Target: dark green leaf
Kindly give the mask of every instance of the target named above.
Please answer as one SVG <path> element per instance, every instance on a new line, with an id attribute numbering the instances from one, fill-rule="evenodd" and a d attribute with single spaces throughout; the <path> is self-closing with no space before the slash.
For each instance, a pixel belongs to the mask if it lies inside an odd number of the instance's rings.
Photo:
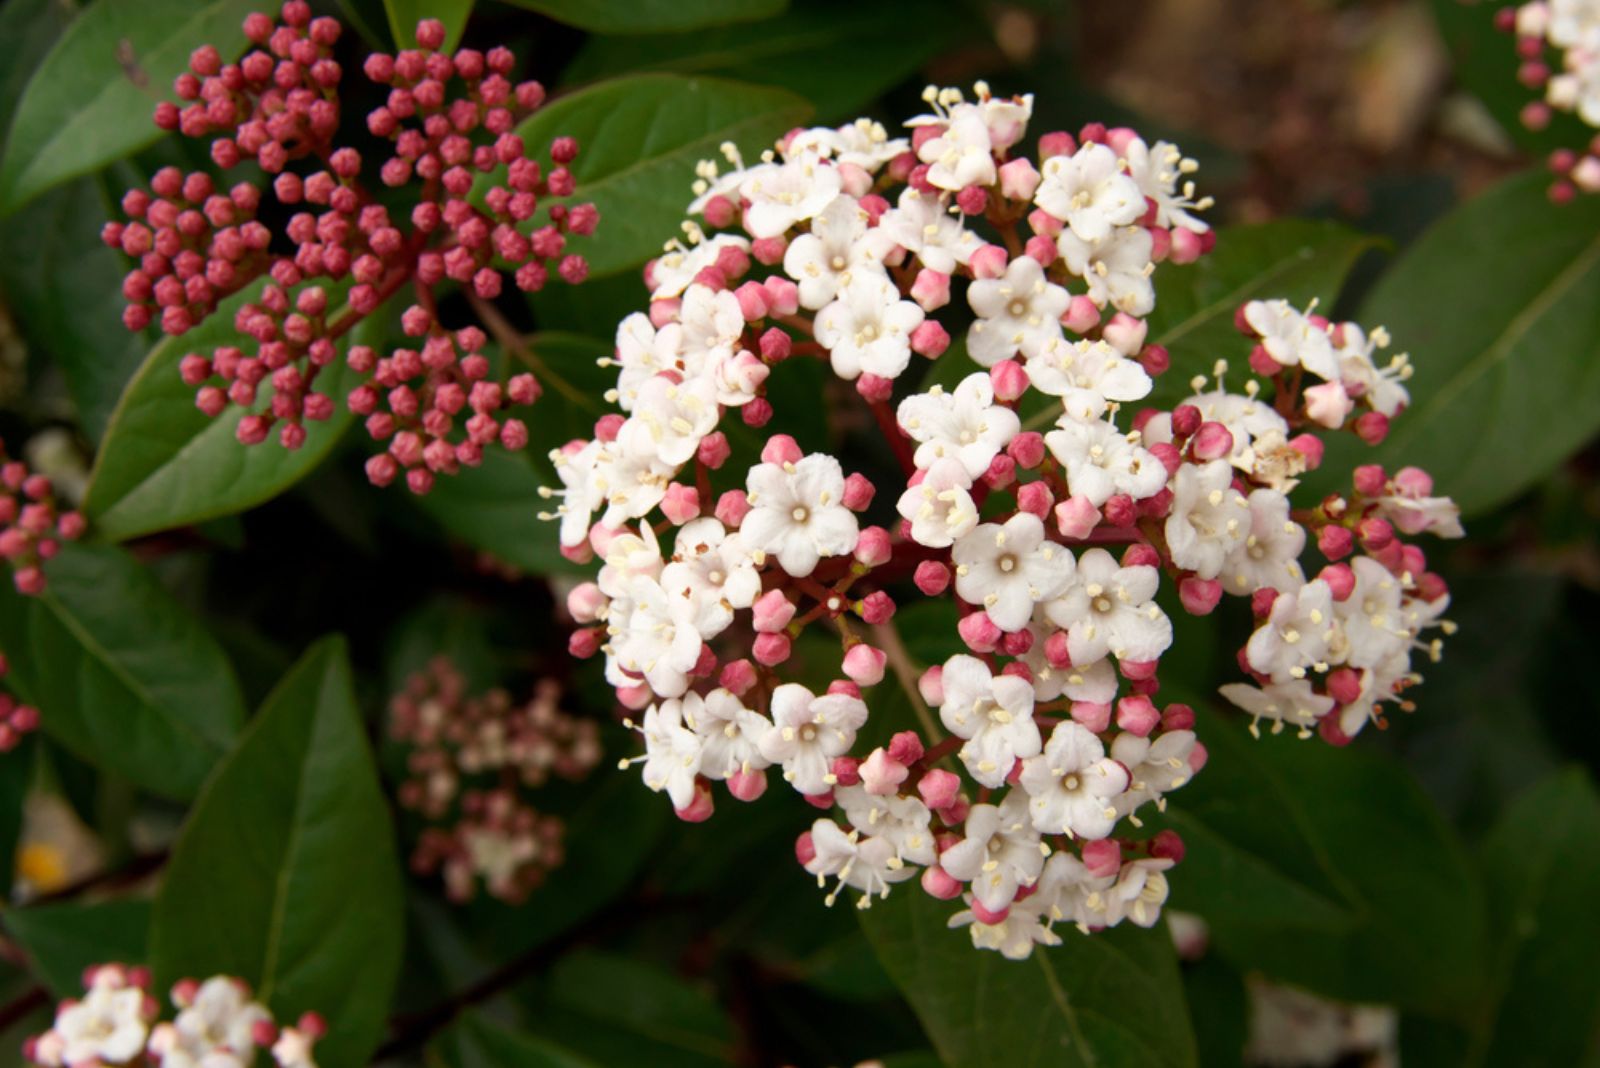
<path id="1" fill-rule="evenodd" d="M 1434 476 L 1439 492 L 1454 496 L 1466 514 L 1479 514 L 1507 501 L 1538 482 L 1600 428 L 1600 234 L 1600 197 L 1581 197 L 1571 205 L 1555 206 L 1545 196 L 1548 175 L 1534 172 L 1511 179 L 1457 209 L 1429 231 L 1380 280 L 1359 316 L 1365 325 L 1384 324 L 1395 337 L 1395 347 L 1413 356 L 1412 407 L 1396 419 L 1388 439 L 1375 451 L 1350 442 L 1328 454 L 1332 470 L 1349 469 L 1345 461 L 1422 466 Z"/>
<path id="2" fill-rule="evenodd" d="M 667 35 L 591 37 L 564 73 L 566 82 L 579 84 L 628 73 L 664 71 L 682 74 L 711 74 L 790 90 L 814 103 L 820 120 L 844 121 L 959 39 L 978 39 L 986 32 L 962 5 L 949 0 L 922 3 L 882 2 L 869 4 L 811 0 L 801 9 L 793 9 L 773 19 L 715 30 Z M 910 19 L 922 29 L 913 35 L 902 32 Z"/>
<path id="3" fill-rule="evenodd" d="M 208 351 L 239 337 L 233 326 L 234 310 L 259 292 L 254 286 L 224 303 L 209 319 L 180 338 L 164 338 L 151 351 L 118 402 L 95 463 L 83 508 L 100 535 L 117 541 L 238 512 L 268 500 L 304 477 L 326 456 L 353 418 L 343 402 L 356 377 L 341 360 L 321 370 L 314 387 L 334 399 L 334 415 L 325 422 L 306 422 L 306 443 L 292 452 L 281 447 L 274 436 L 254 447 L 240 444 L 235 433 L 245 411 L 234 405 L 214 420 L 195 408 L 195 389 L 183 383 L 178 365 L 186 353 Z"/>
<path id="4" fill-rule="evenodd" d="M 788 0 L 507 0 L 514 5 L 536 11 L 558 21 L 597 33 L 649 33 L 687 30 L 762 19 L 780 12 L 787 6 Z"/>
<path id="5" fill-rule="evenodd" d="M 0 214 L 11 212 L 46 189 L 152 144 L 163 135 L 150 119 L 155 102 L 167 98 L 172 80 L 186 68 L 191 50 L 209 42 L 230 57 L 245 45 L 241 20 L 258 5 L 254 0 L 103 0 L 90 6 L 66 31 L 35 72 L 17 108 L 0 165 Z"/>
<path id="6" fill-rule="evenodd" d="M 1188 854 L 1171 876 L 1173 905 L 1200 914 L 1210 924 L 1213 944 L 1234 963 L 1345 1001 L 1373 1001 L 1440 1011 L 1456 1010 L 1476 996 L 1485 961 L 1482 887 L 1464 858 L 1461 847 L 1414 781 L 1398 765 L 1361 744 L 1342 750 L 1286 733 L 1253 740 L 1238 722 L 1203 714 L 1198 731 L 1210 754 L 1205 770 L 1172 799 L 1163 822 L 1182 833 Z"/>
<path id="7" fill-rule="evenodd" d="M 542 474 L 524 452 L 513 454 L 498 449 L 486 451 L 481 466 L 462 468 L 458 474 L 439 478 L 429 493 L 412 500 L 453 535 L 504 562 L 535 574 L 579 574 L 586 569 L 560 556 L 556 523 L 538 519 L 539 513 L 549 511 L 552 503 L 539 497 L 539 487 L 551 485 L 555 476 Z"/>
<path id="8" fill-rule="evenodd" d="M 465 1013 L 448 1031 L 439 1036 L 430 1049 L 445 1062 L 455 1068 L 598 1068 L 597 1064 L 539 1036 L 506 1028 L 488 1019 L 480 1012 Z"/>
<path id="9" fill-rule="evenodd" d="M 699 160 L 718 156 L 718 145 L 731 140 L 753 156 L 810 114 L 809 104 L 787 91 L 702 77 L 650 74 L 614 79 L 562 98 L 537 112 L 516 130 L 536 150 L 562 135 L 576 137 L 582 149 L 572 168 L 578 184 L 573 201 L 592 201 L 600 211 L 600 224 L 592 237 L 573 241 L 570 248 L 588 258 L 592 275 L 601 276 L 636 266 L 661 252 L 664 242 L 681 236 L 679 225 L 693 196 L 694 167 Z"/>
<path id="10" fill-rule="evenodd" d="M 9 129 L 17 105 L 30 77 L 47 51 L 71 22 L 72 11 L 57 0 L 11 0 L 0 9 L 0 129 Z"/>
<path id="11" fill-rule="evenodd" d="M 179 838 L 155 908 L 150 954 L 159 987 L 186 976 L 237 975 L 252 983 L 260 999 L 281 1019 L 293 1019 L 306 1010 L 320 1011 L 330 1023 L 330 1033 L 317 1047 L 318 1062 L 330 1068 L 363 1064 L 381 1034 L 402 951 L 402 884 L 390 820 L 355 699 L 342 639 L 326 639 L 311 648 L 267 700 L 236 748 L 205 788 Z"/>
<path id="12" fill-rule="evenodd" d="M 142 964 L 146 961 L 147 939 L 152 907 L 148 900 L 131 898 L 87 904 L 65 903 L 10 910 L 5 915 L 5 927 L 28 953 L 34 972 L 57 998 L 80 997 L 83 992 L 82 973 L 89 965 L 105 963 Z"/>
<path id="13" fill-rule="evenodd" d="M 37 759 L 37 743 L 33 735 L 28 735 L 0 760 L 0 886 L 14 886 L 16 861 L 23 828 L 25 800 L 34 778 Z"/>
<path id="14" fill-rule="evenodd" d="M 1170 937 L 1164 926 L 1149 930 L 1128 926 L 1084 935 L 1065 923 L 1058 926 L 1063 945 L 1037 948 L 1029 960 L 1011 961 L 994 952 L 974 949 L 965 930 L 947 930 L 947 920 L 956 907 L 906 887 L 858 915 L 884 966 L 904 992 L 946 1064 L 963 1068 L 983 1066 L 1159 1066 L 1167 1068 L 1198 1063 Z"/>
<path id="15" fill-rule="evenodd" d="M 1593 1062 L 1600 1052 L 1600 973 L 1593 960 L 1594 908 L 1600 897 L 1600 856 L 1594 845 L 1600 838 L 1600 797 L 1584 771 L 1573 769 L 1545 780 L 1513 805 L 1487 839 L 1482 852 L 1497 950 L 1489 974 L 1494 993 L 1485 1010 L 1474 1014 L 1474 1040 L 1465 1065 L 1573 1065 Z"/>
<path id="16" fill-rule="evenodd" d="M 0 641 L 12 668 L 7 683 L 41 711 L 41 728 L 81 757 L 164 797 L 191 798 L 212 766 L 231 746 L 243 719 L 242 701 L 231 667 L 204 626 L 180 607 L 133 558 L 116 548 L 69 545 L 46 567 L 50 586 L 40 598 L 23 598 L 6 582 L 0 590 Z"/>
<path id="17" fill-rule="evenodd" d="M 416 46 L 415 34 L 417 25 L 422 19 L 431 18 L 442 21 L 447 35 L 441 50 L 449 52 L 455 49 L 473 8 L 475 0 L 383 0 L 394 42 L 401 48 L 411 48 Z"/>
<path id="18" fill-rule="evenodd" d="M 1194 1024 L 1200 1063 L 1208 1068 L 1235 1068 L 1242 1065 L 1248 1031 L 1246 991 L 1242 977 L 1214 954 L 1207 954 L 1198 961 L 1184 964 L 1182 971 L 1190 1018 Z"/>

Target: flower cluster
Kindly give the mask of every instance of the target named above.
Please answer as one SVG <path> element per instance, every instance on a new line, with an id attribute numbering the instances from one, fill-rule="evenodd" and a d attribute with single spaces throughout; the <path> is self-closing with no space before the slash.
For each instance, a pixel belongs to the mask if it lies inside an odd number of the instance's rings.
<path id="1" fill-rule="evenodd" d="M 1182 842 L 1172 831 L 1139 837 L 1140 811 L 1186 783 L 1207 760 L 1188 705 L 1159 702 L 1159 669 L 1174 632 L 1158 593 L 1166 580 L 1184 611 L 1205 615 L 1228 593 L 1249 599 L 1261 623 L 1240 657 L 1255 683 L 1228 692 L 1251 711 L 1344 741 L 1411 682 L 1410 649 L 1447 603 L 1443 586 L 1401 535 L 1459 533 L 1452 508 L 1417 471 L 1359 470 L 1354 494 L 1297 509 L 1288 495 L 1323 458 L 1322 431 L 1380 441 L 1405 402 L 1406 358 L 1378 361 L 1388 338 L 1267 300 L 1238 309 L 1250 373 L 1237 392 L 1223 388 L 1224 360 L 1173 410 L 1127 408 L 1149 396 L 1172 356 L 1146 337 L 1157 263 L 1194 261 L 1214 244 L 1187 160 L 1176 147 L 1100 126 L 1042 136 L 1035 155 L 1021 150 L 1033 101 L 995 98 L 980 84 L 974 100 L 934 88 L 903 139 L 872 122 L 792 132 L 751 165 L 725 145 L 731 172 L 703 163 L 685 235 L 646 270 L 650 308 L 621 322 L 616 338 L 617 412 L 554 454 L 561 546 L 572 559 L 601 558 L 597 579 L 571 591 L 574 655 L 601 655 L 621 703 L 642 713 L 643 779 L 689 821 L 710 816 L 716 782 L 741 801 L 762 795 L 771 771 L 824 812 L 796 844 L 798 861 L 822 883 L 859 890 L 862 907 L 914 875 L 931 896 L 966 902 L 950 923 L 969 926 L 974 944 L 1018 958 L 1059 940 L 1058 921 L 1089 929 L 1156 922 Z M 872 478 L 778 433 L 751 447 L 739 444 L 773 417 L 787 361 L 818 359 L 858 392 L 901 468 Z M 958 618 L 947 643 L 962 650 L 918 673 L 890 621 L 905 596 L 952 597 Z M 867 700 L 890 670 L 921 718 L 921 730 L 883 730 Z M 1310 578 L 1299 560 L 1311 541 L 1329 562 Z"/>
<path id="2" fill-rule="evenodd" d="M 480 879 L 488 894 L 512 904 L 525 898 L 563 859 L 563 824 L 559 818 L 539 812 L 524 800 L 524 791 L 542 786 L 553 776 L 574 782 L 585 777 L 600 759 L 598 728 L 594 722 L 573 717 L 559 710 L 560 689 L 552 680 L 541 680 L 529 702 L 515 705 L 507 691 L 496 689 L 481 697 L 468 697 L 462 676 L 447 660 L 439 659 L 408 680 L 406 689 L 391 700 L 389 728 L 392 739 L 408 747 L 407 778 L 398 788 L 399 803 L 430 821 L 412 856 L 412 867 L 420 873 L 441 871 L 451 899 L 470 900 Z"/>
<path id="3" fill-rule="evenodd" d="M 545 100 L 540 83 L 510 81 L 515 59 L 508 49 L 442 51 L 446 31 L 436 19 L 418 23 L 418 48 L 366 57 L 362 73 L 388 94 L 366 117 L 367 132 L 383 145 L 376 176 L 397 195 L 362 184 L 370 160 L 339 139 L 341 66 L 332 54 L 342 28 L 332 17 L 314 17 L 304 0 L 287 0 L 277 21 L 257 12 L 244 21 L 253 48 L 236 63 L 227 63 L 213 46 L 198 48 L 173 86 L 183 105 L 163 101 L 155 111 L 158 126 L 210 142 L 212 160 L 221 171 L 247 165 L 272 175 L 271 194 L 287 220 L 278 232 L 260 220 L 265 192 L 246 179 L 224 191 L 207 172 L 162 168 L 146 190 L 132 189 L 121 201 L 127 221 L 107 223 L 102 238 L 136 262 L 123 282 L 126 326 L 138 330 L 155 321 L 168 334 L 181 336 L 246 289 L 256 295 L 233 314 L 238 342 L 186 355 L 180 368 L 202 411 L 214 417 L 237 406 L 239 441 L 256 445 L 276 430 L 280 445 L 298 449 L 306 439 L 305 422 L 327 420 L 342 398 L 386 450 L 367 465 L 370 481 L 385 485 L 402 473 L 412 492 L 427 493 L 436 476 L 480 463 L 484 446 L 523 447 L 527 429 L 504 409 L 532 402 L 539 390 L 530 375 L 503 385 L 491 380 L 478 329 L 446 330 L 437 317 L 435 289 L 453 283 L 480 301 L 499 295 L 506 275 L 524 292 L 542 289 L 552 272 L 574 285 L 588 275 L 585 258 L 568 250 L 569 237 L 592 233 L 599 215 L 590 204 L 569 204 L 578 144 L 565 136 L 548 145 L 548 171 L 530 153 L 515 127 Z M 416 291 L 403 322 L 418 346 L 383 355 L 361 344 L 340 353 L 339 340 L 407 285 Z M 356 382 L 341 399 L 331 393 L 340 378 Z"/>
<path id="4" fill-rule="evenodd" d="M 86 969 L 82 999 L 66 999 L 58 1006 L 52 1028 L 24 1043 L 24 1059 L 40 1068 L 106 1067 L 148 1063 L 168 1068 L 203 1064 L 210 1068 L 244 1068 L 255 1063 L 256 1049 L 269 1050 L 277 1068 L 315 1068 L 313 1045 L 326 1031 L 326 1024 L 317 1013 L 306 1013 L 293 1025 L 279 1027 L 268 1010 L 252 1000 L 249 986 L 237 978 L 218 976 L 203 981 L 181 980 L 170 992 L 177 1013 L 170 1022 L 155 1023 L 161 1009 L 149 990 L 151 980 L 147 969 L 105 963 Z"/>
<path id="5" fill-rule="evenodd" d="M 1514 34 L 1520 63 L 1518 77 L 1527 88 L 1543 91 L 1543 99 L 1529 102 L 1520 113 L 1523 124 L 1535 131 L 1546 127 L 1556 111 L 1574 114 L 1589 126 L 1600 128 L 1600 8 L 1588 0 L 1531 0 L 1516 7 L 1508 7 L 1497 13 L 1500 29 Z M 1577 192 L 1600 193 L 1600 135 L 1596 135 L 1584 149 L 1562 148 L 1551 154 L 1549 163 L 1555 178 L 1550 194 L 1557 202 L 1570 200 Z"/>
<path id="6" fill-rule="evenodd" d="M 42 475 L 30 473 L 24 462 L 5 459 L 4 450 L 0 448 L 0 554 L 12 568 L 15 587 L 23 595 L 36 596 L 45 591 L 46 579 L 42 565 L 58 553 L 62 541 L 73 541 L 83 534 L 87 523 L 77 511 L 62 511 L 57 504 L 50 479 Z"/>

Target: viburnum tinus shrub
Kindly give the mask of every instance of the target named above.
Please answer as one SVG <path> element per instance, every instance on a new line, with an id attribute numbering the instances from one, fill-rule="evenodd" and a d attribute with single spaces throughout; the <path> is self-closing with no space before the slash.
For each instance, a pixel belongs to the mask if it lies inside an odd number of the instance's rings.
<path id="1" fill-rule="evenodd" d="M 1515 34 L 1520 65 L 1517 77 L 1526 87 L 1543 92 L 1543 98 L 1529 102 L 1521 111 L 1521 121 L 1531 130 L 1545 129 L 1556 111 L 1573 114 L 1591 127 L 1600 128 L 1600 7 L 1582 0 L 1534 0 L 1515 7 L 1507 7 L 1497 12 L 1497 24 L 1503 31 Z M 1600 193 L 1600 133 L 1585 146 L 1562 148 L 1552 152 L 1548 162 L 1555 179 L 1549 192 L 1557 202 L 1568 201 L 1579 192 Z"/>
<path id="2" fill-rule="evenodd" d="M 575 656 L 601 656 L 620 703 L 640 714 L 643 779 L 689 821 L 711 817 L 717 792 L 750 802 L 776 779 L 819 812 L 794 849 L 832 901 L 848 886 L 863 906 L 913 878 L 934 898 L 962 900 L 949 922 L 969 926 L 974 944 L 1020 958 L 1059 939 L 1054 926 L 1154 925 L 1184 845 L 1172 831 L 1140 834 L 1141 816 L 1205 767 L 1192 708 L 1161 696 L 1174 630 L 1166 606 L 1199 616 L 1239 610 L 1255 620 L 1225 696 L 1258 721 L 1341 746 L 1408 698 L 1449 596 L 1414 537 L 1460 535 L 1455 509 L 1417 468 L 1356 467 L 1341 492 L 1317 498 L 1298 489 L 1333 434 L 1379 443 L 1407 403 L 1408 360 L 1384 355 L 1389 336 L 1270 299 L 1242 305 L 1234 351 L 1169 352 L 1147 339 L 1158 262 L 1193 262 L 1214 245 L 1190 160 L 1175 146 L 1103 126 L 1027 139 L 1032 97 L 996 98 L 980 83 L 974 100 L 933 88 L 902 138 L 871 121 L 791 132 L 757 160 L 702 163 L 684 235 L 646 269 L 649 303 L 616 329 L 614 411 L 551 456 L 563 488 L 551 491 L 564 554 L 600 567 L 569 596 Z M 869 429 L 837 456 L 762 429 L 818 401 L 777 385 L 788 361 L 815 361 L 847 384 L 831 414 Z M 954 603 L 943 662 L 915 665 L 894 625 L 898 605 L 932 598 Z M 920 717 L 917 730 L 877 727 L 898 685 Z M 1192 391 L 1176 404 L 1151 404 L 1157 379 L 1176 374 Z"/>
<path id="3" fill-rule="evenodd" d="M 538 81 L 512 82 L 515 58 L 509 49 L 442 51 L 445 29 L 436 19 L 418 23 L 416 49 L 368 55 L 359 73 L 346 73 L 332 55 L 342 27 L 300 0 L 288 0 L 276 21 L 258 12 L 244 20 L 252 48 L 236 63 L 226 63 L 212 46 L 198 48 L 173 88 L 183 104 L 163 102 L 154 111 L 157 126 L 207 143 L 218 174 L 244 167 L 266 176 L 265 187 L 247 177 L 229 185 L 213 173 L 166 167 L 121 199 L 125 220 L 107 223 L 102 238 L 136 262 L 123 281 L 124 323 L 135 331 L 155 322 L 167 334 L 180 337 L 215 313 L 225 298 L 255 287 L 233 317 L 234 339 L 184 356 L 179 369 L 202 411 L 213 417 L 241 407 L 236 436 L 250 446 L 274 437 L 283 448 L 296 449 L 306 440 L 305 421 L 327 420 L 340 403 L 364 419 L 367 432 L 383 449 L 367 463 L 368 479 L 382 486 L 402 475 L 413 493 L 427 493 L 435 478 L 480 463 L 485 448 L 522 448 L 528 427 L 509 410 L 534 402 L 540 389 L 531 373 L 494 381 L 484 331 L 474 324 L 446 328 L 436 306 L 442 290 L 459 287 L 478 300 L 493 300 L 509 284 L 524 292 L 538 291 L 555 275 L 573 285 L 586 278 L 587 264 L 568 239 L 593 232 L 599 215 L 591 204 L 552 203 L 575 192 L 570 165 L 579 147 L 570 137 L 528 147 L 513 129 L 546 99 Z M 377 158 L 364 158 L 342 122 L 340 88 L 350 76 L 388 88 L 385 102 L 365 115 L 365 131 L 384 145 Z M 344 342 L 352 330 L 396 295 L 407 302 L 400 320 L 409 345 L 386 352 Z M 339 361 L 360 379 L 343 397 L 330 394 L 323 375 Z"/>

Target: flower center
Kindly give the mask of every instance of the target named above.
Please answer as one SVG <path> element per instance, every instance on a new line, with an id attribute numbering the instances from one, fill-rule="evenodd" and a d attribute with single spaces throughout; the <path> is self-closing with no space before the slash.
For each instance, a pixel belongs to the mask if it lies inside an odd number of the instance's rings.
<path id="1" fill-rule="evenodd" d="M 1081 780 L 1077 773 L 1069 773 L 1062 778 L 1061 783 L 1063 789 L 1069 792 L 1077 792 L 1081 787 Z"/>
<path id="2" fill-rule="evenodd" d="M 1014 318 L 1020 318 L 1026 315 L 1028 310 L 1028 303 L 1019 297 L 1011 301 L 1007 307 L 1007 311 L 1010 316 Z"/>
<path id="3" fill-rule="evenodd" d="M 812 723 L 803 724 L 799 729 L 798 734 L 801 741 L 807 743 L 815 742 L 818 732 L 818 727 Z"/>
<path id="4" fill-rule="evenodd" d="M 1016 556 L 1008 553 L 999 557 L 997 561 L 997 565 L 1000 571 L 1008 574 L 1015 570 L 1018 564 Z"/>
<path id="5" fill-rule="evenodd" d="M 797 523 L 805 523 L 809 518 L 809 510 L 803 506 L 796 506 L 791 513 L 792 519 Z"/>
<path id="6" fill-rule="evenodd" d="M 836 272 L 844 270 L 847 265 L 846 259 L 841 255 L 836 254 L 830 259 L 829 264 L 831 269 Z"/>

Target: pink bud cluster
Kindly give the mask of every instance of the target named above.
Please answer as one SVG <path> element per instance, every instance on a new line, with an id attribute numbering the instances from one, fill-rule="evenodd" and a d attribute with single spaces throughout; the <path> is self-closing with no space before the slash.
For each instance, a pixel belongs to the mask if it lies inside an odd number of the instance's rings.
<path id="1" fill-rule="evenodd" d="M 480 697 L 467 696 L 464 677 L 442 657 L 411 678 L 390 704 L 390 737 L 407 747 L 407 779 L 397 788 L 399 803 L 428 821 L 410 861 L 419 874 L 442 872 L 448 895 L 457 902 L 471 899 L 480 883 L 488 894 L 509 903 L 524 900 L 563 859 L 563 823 L 559 818 L 538 812 L 525 798 L 526 792 L 544 785 L 552 776 L 569 781 L 581 780 L 595 767 L 600 754 L 597 724 L 562 713 L 558 706 L 560 688 L 551 680 L 542 680 L 529 702 L 514 705 L 507 691 L 496 689 Z"/>
<path id="2" fill-rule="evenodd" d="M 33 706 L 20 702 L 9 693 L 0 692 L 0 753 L 9 752 L 22 742 L 23 737 L 37 728 L 39 721 L 39 710 Z M 0 654 L 0 680 L 9 672 L 9 663 L 4 654 Z"/>
<path id="3" fill-rule="evenodd" d="M 249 984 L 230 976 L 215 976 L 202 982 L 183 978 L 170 991 L 176 1013 L 172 1020 L 156 1023 L 161 1007 L 150 991 L 152 980 L 147 968 L 112 963 L 89 966 L 83 974 L 84 996 L 60 1001 L 50 1029 L 23 1042 L 24 1061 L 38 1068 L 117 1068 L 139 1064 L 197 1063 L 251 1064 L 258 1049 L 269 1052 L 276 1068 L 303 1068 L 314 1064 L 313 1046 L 328 1030 L 322 1015 L 306 1011 L 295 1024 L 279 1027 L 270 1012 L 254 1000 Z"/>
<path id="4" fill-rule="evenodd" d="M 563 550 L 574 560 L 602 558 L 597 578 L 570 593 L 574 656 L 602 655 L 621 704 L 642 713 L 643 779 L 689 821 L 711 816 L 718 782 L 739 801 L 761 796 L 772 771 L 823 813 L 799 840 L 796 857 L 812 876 L 860 891 L 862 907 L 920 872 L 924 892 L 967 902 L 951 924 L 969 926 L 975 945 L 1019 958 L 1060 939 L 1053 925 L 1154 924 L 1183 845 L 1176 835 L 1134 832 L 1206 763 L 1190 707 L 1159 701 L 1174 609 L 1206 615 L 1228 594 L 1250 599 L 1261 620 L 1241 658 L 1254 682 L 1224 692 L 1250 713 L 1342 741 L 1415 680 L 1409 651 L 1448 602 L 1419 555 L 1384 539 L 1382 525 L 1457 535 L 1454 508 L 1412 470 L 1336 502 L 1297 509 L 1288 496 L 1324 455 L 1320 433 L 1352 433 L 1375 443 L 1407 402 L 1405 357 L 1376 361 L 1388 337 L 1272 301 L 1250 301 L 1237 317 L 1253 346 L 1240 390 L 1224 388 L 1225 360 L 1193 379 L 1195 395 L 1172 410 L 1138 408 L 1175 356 L 1147 337 L 1160 262 L 1191 262 L 1214 244 L 1188 160 L 1174 146 L 1103 126 L 1043 135 L 1032 155 L 1021 149 L 1032 97 L 995 98 L 980 84 L 975 102 L 937 88 L 903 140 L 871 122 L 791 132 L 755 165 L 726 150 L 731 172 L 703 163 L 687 236 L 647 269 L 650 309 L 627 317 L 616 332 L 617 413 L 598 420 L 592 437 L 554 451 Z M 738 459 L 724 418 L 761 428 L 785 401 L 785 363 L 815 359 L 850 383 L 900 464 L 899 477 L 872 477 L 782 433 Z M 896 633 L 896 606 L 915 599 L 951 599 L 956 620 L 942 661 L 917 665 Z M 1346 528 L 1363 554 L 1308 578 L 1299 561 L 1310 534 Z M 899 685 L 920 720 L 873 747 L 871 719 L 884 713 L 883 685 Z"/>
<path id="5" fill-rule="evenodd" d="M 46 588 L 44 564 L 58 553 L 62 542 L 76 540 L 85 532 L 86 522 L 79 512 L 59 510 L 49 478 L 39 474 L 30 474 L 25 463 L 7 460 L 0 449 L 0 554 L 12 568 L 15 588 L 26 596 L 39 596 Z"/>
<path id="6" fill-rule="evenodd" d="M 1526 88 L 1540 92 L 1543 98 L 1526 103 L 1519 116 L 1524 126 L 1535 131 L 1547 128 L 1556 112 L 1574 113 L 1589 126 L 1600 127 L 1600 17 L 1591 7 L 1534 0 L 1519 6 L 1503 8 L 1496 13 L 1496 25 L 1504 32 L 1515 35 L 1519 60 L 1518 79 Z M 1565 204 L 1579 193 L 1600 193 L 1600 135 L 1594 136 L 1585 147 L 1563 147 L 1550 153 L 1548 164 L 1554 177 L 1549 192 L 1552 201 Z"/>
<path id="7" fill-rule="evenodd" d="M 305 443 L 304 421 L 329 418 L 334 400 L 313 386 L 325 367 L 342 360 L 363 381 L 344 399 L 388 450 L 367 466 L 370 479 L 382 486 L 403 472 L 413 492 L 427 493 L 435 476 L 478 464 L 485 446 L 522 447 L 526 429 L 499 414 L 508 403 L 528 403 L 538 390 L 527 375 L 504 384 L 491 381 L 476 327 L 448 333 L 437 323 L 435 290 L 455 284 L 479 301 L 498 297 L 506 274 L 525 292 L 542 289 L 553 272 L 572 285 L 585 280 L 588 265 L 569 240 L 592 233 L 599 220 L 593 204 L 571 204 L 576 140 L 560 136 L 547 147 L 548 171 L 531 154 L 514 127 L 545 100 L 538 82 L 511 83 L 514 57 L 508 49 L 442 51 L 446 31 L 436 19 L 418 24 L 418 48 L 366 57 L 364 76 L 389 88 L 385 102 L 367 116 L 367 131 L 386 144 L 377 170 L 380 186 L 405 191 L 400 201 L 363 183 L 364 155 L 341 141 L 339 91 L 344 72 L 332 53 L 341 27 L 299 0 L 288 0 L 276 22 L 259 12 L 245 19 L 245 33 L 255 47 L 234 64 L 209 45 L 196 50 L 174 89 L 181 102 L 158 105 L 156 123 L 190 138 L 210 138 L 212 160 L 222 171 L 249 163 L 271 175 L 271 196 L 290 213 L 280 232 L 260 221 L 263 191 L 246 179 L 223 191 L 208 173 L 162 169 L 146 190 L 133 189 L 122 200 L 127 221 L 107 223 L 102 238 L 136 262 L 124 280 L 125 324 L 136 331 L 156 321 L 168 335 L 180 336 L 217 311 L 220 302 L 256 283 L 265 288 L 235 315 L 237 341 L 184 357 L 181 374 L 197 391 L 197 405 L 211 417 L 242 407 L 238 438 L 247 445 L 275 436 L 286 449 Z M 408 335 L 427 338 L 420 351 L 402 348 L 385 356 L 364 345 L 341 352 L 341 338 L 408 284 L 417 298 L 405 316 Z"/>

